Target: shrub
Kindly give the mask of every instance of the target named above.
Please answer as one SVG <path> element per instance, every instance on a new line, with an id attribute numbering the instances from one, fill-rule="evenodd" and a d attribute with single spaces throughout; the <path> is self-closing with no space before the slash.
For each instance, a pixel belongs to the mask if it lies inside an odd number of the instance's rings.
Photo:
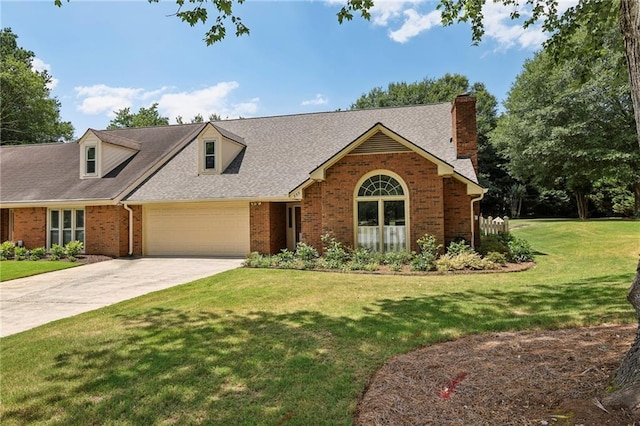
<path id="1" fill-rule="evenodd" d="M 294 268 L 296 263 L 295 258 L 295 253 L 287 249 L 282 249 L 281 252 L 272 257 L 274 261 L 273 266 L 283 269 L 290 269 Z"/>
<path id="2" fill-rule="evenodd" d="M 351 260 L 355 263 L 365 264 L 372 263 L 378 263 L 378 255 L 367 248 L 363 247 L 360 247 L 352 251 L 351 256 Z"/>
<path id="3" fill-rule="evenodd" d="M 72 241 L 68 243 L 65 247 L 65 253 L 67 257 L 68 257 L 70 261 L 75 262 L 77 259 L 77 255 L 81 253 L 83 249 L 83 243 L 79 241 L 75 240 L 77 241 Z"/>
<path id="4" fill-rule="evenodd" d="M 533 250 L 529 243 L 525 240 L 521 238 L 517 237 L 513 237 L 508 243 L 509 253 L 509 257 L 511 261 L 519 263 L 533 261 L 534 257 L 533 254 Z"/>
<path id="5" fill-rule="evenodd" d="M 485 259 L 491 262 L 504 266 L 507 262 L 507 258 L 504 253 L 494 252 L 489 252 L 485 257 Z"/>
<path id="6" fill-rule="evenodd" d="M 431 254 L 436 257 L 442 248 L 442 245 L 438 244 L 437 240 L 433 235 L 426 234 L 416 241 L 421 251 L 421 254 Z"/>
<path id="7" fill-rule="evenodd" d="M 55 261 L 59 260 L 65 256 L 65 248 L 57 244 L 53 244 L 50 250 L 50 260 Z"/>
<path id="8" fill-rule="evenodd" d="M 263 255 L 258 252 L 250 252 L 247 256 L 244 262 L 243 261 L 243 266 L 247 267 L 256 268 L 268 268 L 273 266 L 274 261 L 271 256 L 267 256 Z"/>
<path id="9" fill-rule="evenodd" d="M 298 242 L 295 252 L 295 256 L 300 259 L 304 261 L 313 261 L 320 256 L 319 255 L 316 249 L 312 246 L 303 242 Z"/>
<path id="10" fill-rule="evenodd" d="M 502 253 L 500 254 L 506 255 L 509 253 L 509 249 L 507 243 L 502 240 L 505 239 L 498 234 L 492 234 L 490 235 L 482 236 L 480 242 L 480 246 L 477 251 L 482 255 L 486 255 L 491 252 Z"/>
<path id="11" fill-rule="evenodd" d="M 390 270 L 394 272 L 399 272 L 403 269 L 402 268 L 403 265 L 399 263 L 392 263 L 390 266 Z"/>
<path id="12" fill-rule="evenodd" d="M 331 269 L 342 269 L 347 261 L 349 260 L 349 255 L 347 251 L 343 246 L 341 242 L 338 241 L 334 238 L 329 236 L 329 234 L 324 234 L 320 237 L 324 245 L 324 267 Z"/>
<path id="13" fill-rule="evenodd" d="M 447 254 L 454 256 L 464 253 L 471 253 L 475 251 L 468 245 L 466 241 L 463 240 L 458 242 L 452 241 L 447 248 Z"/>
<path id="14" fill-rule="evenodd" d="M 383 254 L 380 263 L 392 265 L 395 264 L 402 265 L 406 265 L 410 264 L 412 260 L 415 256 L 415 252 L 408 251 L 404 251 L 394 252 L 390 252 Z"/>
<path id="15" fill-rule="evenodd" d="M 30 260 L 35 261 L 39 260 L 45 257 L 46 255 L 46 251 L 44 247 L 39 247 L 32 249 L 30 255 Z"/>
<path id="16" fill-rule="evenodd" d="M 498 264 L 483 258 L 478 254 L 474 252 L 465 252 L 455 255 L 448 254 L 443 256 L 435 262 L 436 267 L 438 271 L 446 271 L 470 269 L 477 270 L 496 269 L 500 266 Z"/>
<path id="17" fill-rule="evenodd" d="M 7 260 L 13 257 L 14 255 L 15 244 L 11 241 L 6 241 L 1 244 L 0 245 L 0 260 Z"/>
<path id="18" fill-rule="evenodd" d="M 416 271 L 427 271 L 435 269 L 435 262 L 442 247 L 442 245 L 438 244 L 437 240 L 433 235 L 426 234 L 416 241 L 420 248 L 421 252 L 412 259 L 410 266 L 411 270 Z"/>
<path id="19" fill-rule="evenodd" d="M 28 250 L 24 247 L 15 247 L 14 250 L 14 254 L 15 260 L 20 261 L 25 259 L 28 253 Z"/>

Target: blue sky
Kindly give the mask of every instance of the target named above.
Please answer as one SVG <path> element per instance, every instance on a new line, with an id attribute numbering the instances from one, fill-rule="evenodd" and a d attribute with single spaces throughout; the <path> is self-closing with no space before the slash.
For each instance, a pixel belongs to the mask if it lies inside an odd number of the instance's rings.
<path id="1" fill-rule="evenodd" d="M 483 82 L 499 101 L 503 100 L 526 59 L 539 49 L 545 37 L 538 27 L 523 30 L 509 19 L 506 8 L 489 5 L 484 9 L 487 35 L 479 46 L 472 46 L 470 27 L 465 24 L 441 27 L 433 0 L 381 1 L 376 4 L 370 22 L 357 18 L 339 25 L 336 17 L 341 1 L 270 1 L 248 0 L 236 10 L 252 33 L 237 39 L 230 28 L 226 40 L 209 47 L 202 40 L 209 26 L 190 26 L 171 15 L 178 10 L 174 0 L 151 4 L 144 1 L 92 1 L 72 0 L 59 9 L 52 1 L 0 1 L 2 27 L 10 27 L 19 37 L 18 44 L 36 54 L 35 67 L 48 70 L 54 78 L 52 92 L 60 101 L 63 120 L 72 122 L 79 137 L 88 127 L 101 129 L 107 126 L 115 110 L 130 106 L 134 111 L 158 101 L 160 112 L 174 122 L 179 114 L 187 121 L 200 112 L 205 118 L 212 113 L 231 118 L 275 115 L 346 109 L 362 94 L 375 87 L 398 81 L 415 82 L 427 77 L 438 78 L 448 72 L 464 74 L 472 82 Z"/>

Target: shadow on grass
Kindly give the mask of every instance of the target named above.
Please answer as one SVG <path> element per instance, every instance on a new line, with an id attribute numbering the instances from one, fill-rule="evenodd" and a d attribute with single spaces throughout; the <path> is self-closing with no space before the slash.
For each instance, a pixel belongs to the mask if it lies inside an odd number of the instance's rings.
<path id="1" fill-rule="evenodd" d="M 40 390 L 4 403 L 2 423 L 102 424 L 109 423 L 148 424 L 168 423 L 189 424 L 350 424 L 358 398 L 371 374 L 391 356 L 428 344 L 448 339 L 453 335 L 494 331 L 561 327 L 577 323 L 628 320 L 633 316 L 618 283 L 631 282 L 632 274 L 600 277 L 558 285 L 533 284 L 528 290 L 493 289 L 489 291 L 454 292 L 436 296 L 407 297 L 397 300 L 383 299 L 364 307 L 360 318 L 334 317 L 311 311 L 300 311 L 284 314 L 257 312 L 242 315 L 229 311 L 184 311 L 164 305 L 147 311 L 116 316 L 126 330 L 110 341 L 73 345 L 75 349 L 61 353 L 43 353 L 43 361 L 53 365 Z"/>

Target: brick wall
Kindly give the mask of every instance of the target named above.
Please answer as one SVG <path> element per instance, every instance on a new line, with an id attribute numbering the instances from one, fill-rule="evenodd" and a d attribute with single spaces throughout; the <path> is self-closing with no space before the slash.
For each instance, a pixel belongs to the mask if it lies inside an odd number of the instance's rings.
<path id="1" fill-rule="evenodd" d="M 32 208 L 20 208 L 14 209 L 14 241 L 22 240 L 26 248 L 46 247 L 46 227 L 47 209 L 43 207 L 34 207 Z"/>
<path id="2" fill-rule="evenodd" d="M 262 203 L 251 203 L 250 208 L 250 249 L 252 252 L 256 251 L 265 254 L 274 254 L 279 253 L 282 249 L 287 247 L 286 234 L 286 203 L 260 202 Z"/>
<path id="3" fill-rule="evenodd" d="M 452 178 L 446 178 L 444 182 L 445 226 L 445 245 L 453 240 L 459 238 L 463 238 L 470 243 L 471 239 L 471 229 L 470 225 L 471 217 L 470 204 L 472 197 L 466 194 L 466 184 Z"/>
<path id="4" fill-rule="evenodd" d="M 109 205 L 107 206 L 87 206 L 85 209 L 85 252 L 88 254 L 100 254 L 117 257 L 128 255 L 129 247 L 129 212 L 120 205 Z M 131 206 L 133 211 L 134 227 L 134 246 L 133 255 L 142 255 L 142 210 L 141 206 Z"/>
<path id="5" fill-rule="evenodd" d="M 302 226 L 303 240 L 320 250 L 321 246 L 320 238 L 321 234 L 330 230 L 335 238 L 347 246 L 354 247 L 354 192 L 359 180 L 366 174 L 377 169 L 393 171 L 403 179 L 409 190 L 409 204 L 408 217 L 410 228 L 410 250 L 418 250 L 416 240 L 427 232 L 435 236 L 439 241 L 444 242 L 444 228 L 443 179 L 437 175 L 437 166 L 416 153 L 405 153 L 354 155 L 347 155 L 326 171 L 326 181 L 315 183 L 305 190 L 302 205 Z"/>
<path id="6" fill-rule="evenodd" d="M 452 118 L 453 140 L 455 145 L 458 158 L 470 158 L 477 174 L 478 173 L 477 142 L 476 100 L 476 98 L 468 95 L 457 96 L 452 107 Z"/>

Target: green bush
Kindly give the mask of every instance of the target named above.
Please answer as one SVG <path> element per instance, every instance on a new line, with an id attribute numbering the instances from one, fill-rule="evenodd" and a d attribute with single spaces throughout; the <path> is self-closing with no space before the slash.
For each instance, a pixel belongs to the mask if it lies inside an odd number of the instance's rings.
<path id="1" fill-rule="evenodd" d="M 421 251 L 421 252 L 412 259 L 410 266 L 411 270 L 416 271 L 429 271 L 435 269 L 435 262 L 442 247 L 442 245 L 438 244 L 437 240 L 433 235 L 425 234 L 424 236 L 417 240 L 417 243 Z"/>
<path id="2" fill-rule="evenodd" d="M 50 260 L 55 261 L 59 260 L 65 256 L 65 248 L 57 244 L 53 244 L 49 252 L 50 252 Z"/>
<path id="3" fill-rule="evenodd" d="M 534 260 L 533 250 L 529 243 L 525 240 L 521 238 L 517 237 L 513 237 L 508 243 L 509 253 L 509 260 L 515 262 L 520 263 L 525 262 L 529 262 Z"/>
<path id="4" fill-rule="evenodd" d="M 28 253 L 28 250 L 24 247 L 15 247 L 14 250 L 14 256 L 15 260 L 20 261 L 25 260 Z"/>
<path id="5" fill-rule="evenodd" d="M 295 256 L 299 259 L 303 261 L 315 261 L 319 256 L 317 250 L 312 246 L 303 242 L 298 242 L 295 252 Z"/>
<path id="6" fill-rule="evenodd" d="M 14 255 L 15 244 L 11 241 L 6 241 L 1 244 L 0 245 L 0 260 L 6 260 L 10 259 L 15 256 Z"/>
<path id="7" fill-rule="evenodd" d="M 474 250 L 468 245 L 466 241 L 462 240 L 463 241 L 452 241 L 447 248 L 447 255 L 455 256 L 464 253 L 472 253 Z"/>
<path id="8" fill-rule="evenodd" d="M 46 251 L 44 247 L 38 247 L 33 249 L 32 249 L 30 253 L 30 260 L 35 261 L 42 259 L 46 256 Z"/>
<path id="9" fill-rule="evenodd" d="M 504 253 L 494 252 L 489 252 L 484 258 L 489 261 L 503 266 L 507 263 L 507 258 Z"/>
<path id="10" fill-rule="evenodd" d="M 408 251 L 404 251 L 394 252 L 389 252 L 382 255 L 380 263 L 385 264 L 391 265 L 395 264 L 402 265 L 406 265 L 410 264 L 413 259 L 417 254 L 414 252 Z"/>
<path id="11" fill-rule="evenodd" d="M 499 268 L 499 265 L 487 259 L 482 258 L 478 253 L 472 252 L 465 252 L 455 255 L 448 254 L 441 257 L 435 263 L 437 271 L 451 271 L 469 269 L 476 270 L 495 269 Z"/>
<path id="12" fill-rule="evenodd" d="M 402 268 L 403 265 L 399 263 L 392 263 L 390 266 L 390 270 L 394 272 L 399 272 L 403 269 Z"/>
<path id="13" fill-rule="evenodd" d="M 491 252 L 500 253 L 506 255 L 510 252 L 507 244 L 508 243 L 504 242 L 505 237 L 501 237 L 500 234 L 492 234 L 490 235 L 482 236 L 480 240 L 480 246 L 477 251 L 482 255 L 486 255 Z"/>
<path id="14" fill-rule="evenodd" d="M 285 269 L 292 269 L 295 267 L 296 263 L 295 257 L 295 253 L 287 249 L 282 249 L 281 252 L 272 257 L 274 261 L 274 266 L 278 268 Z"/>
<path id="15" fill-rule="evenodd" d="M 325 246 L 323 247 L 324 251 L 323 262 L 325 268 L 330 269 L 341 269 L 344 267 L 345 263 L 349 261 L 349 254 L 342 244 L 334 238 L 329 236 L 329 234 L 324 234 L 320 237 Z"/>
<path id="16" fill-rule="evenodd" d="M 68 257 L 70 261 L 75 262 L 77 259 L 78 254 L 82 253 L 83 247 L 83 243 L 80 241 L 75 240 L 77 241 L 72 241 L 68 243 L 65 247 L 65 253 L 67 257 Z"/>
<path id="17" fill-rule="evenodd" d="M 266 256 L 258 252 L 250 252 L 247 256 L 244 262 L 243 261 L 243 266 L 247 267 L 256 268 L 268 268 L 272 267 L 274 263 L 274 259 L 270 256 L 266 255 Z"/>

